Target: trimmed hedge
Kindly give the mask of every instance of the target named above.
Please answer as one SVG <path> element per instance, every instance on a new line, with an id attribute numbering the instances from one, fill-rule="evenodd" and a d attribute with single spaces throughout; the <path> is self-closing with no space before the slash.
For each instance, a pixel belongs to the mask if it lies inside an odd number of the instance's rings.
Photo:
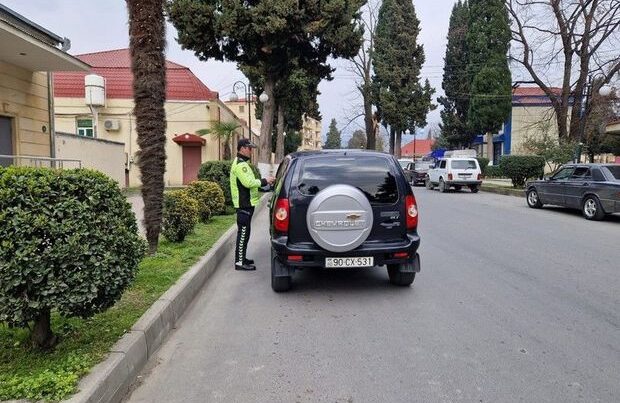
<path id="1" fill-rule="evenodd" d="M 164 208 L 162 222 L 162 233 L 170 242 L 182 242 L 188 234 L 192 232 L 199 218 L 199 203 L 193 198 L 189 194 L 186 190 L 176 190 L 164 194 Z"/>
<path id="2" fill-rule="evenodd" d="M 483 176 L 486 176 L 486 170 L 488 166 L 490 161 L 488 158 L 482 157 L 478 157 L 476 158 L 478 162 Z"/>
<path id="3" fill-rule="evenodd" d="M 497 165 L 490 165 L 486 167 L 484 175 L 488 178 L 500 178 L 504 176 L 502 172 L 501 167 Z"/>
<path id="4" fill-rule="evenodd" d="M 186 190 L 199 204 L 199 213 L 201 222 L 207 223 L 213 213 L 219 215 L 225 213 L 225 199 L 224 194 L 221 188 L 217 183 L 209 181 L 193 181 Z"/>
<path id="5" fill-rule="evenodd" d="M 506 155 L 501 158 L 500 163 L 500 167 L 502 174 L 512 180 L 513 187 L 518 188 L 522 188 L 528 179 L 533 178 L 542 177 L 544 173 L 545 159 L 540 156 L 510 155 Z"/>
<path id="6" fill-rule="evenodd" d="M 137 223 L 130 205 L 116 183 L 102 173 L 84 169 L 66 170 L 54 170 L 43 168 L 10 167 L 0 169 L 0 321 L 16 327 L 24 327 L 53 310 L 63 316 L 87 318 L 112 306 L 134 279 L 138 265 L 145 252 L 145 242 L 139 237 Z"/>
<path id="7" fill-rule="evenodd" d="M 225 204 L 231 206 L 232 204 L 232 199 L 230 189 L 230 183 L 229 179 L 230 175 L 230 170 L 232 165 L 232 161 L 208 161 L 202 164 L 198 173 L 198 179 L 202 181 L 207 181 L 216 182 L 220 187 L 224 194 Z"/>

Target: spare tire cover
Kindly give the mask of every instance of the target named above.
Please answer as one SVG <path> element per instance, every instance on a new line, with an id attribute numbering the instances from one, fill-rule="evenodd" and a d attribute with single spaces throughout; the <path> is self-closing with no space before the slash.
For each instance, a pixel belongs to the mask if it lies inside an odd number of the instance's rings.
<path id="1" fill-rule="evenodd" d="M 310 203 L 306 217 L 307 227 L 312 238 L 320 247 L 332 252 L 346 252 L 354 249 L 363 243 L 367 238 L 372 230 L 374 217 L 370 203 L 364 194 L 355 187 L 348 185 L 332 185 L 319 192 Z"/>

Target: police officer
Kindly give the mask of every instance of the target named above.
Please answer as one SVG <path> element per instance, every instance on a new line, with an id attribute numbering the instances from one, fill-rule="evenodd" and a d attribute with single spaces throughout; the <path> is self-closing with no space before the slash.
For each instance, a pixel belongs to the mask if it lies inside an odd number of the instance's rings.
<path id="1" fill-rule="evenodd" d="M 231 167 L 230 176 L 230 181 L 232 200 L 237 212 L 237 221 L 238 229 L 235 256 L 235 270 L 256 270 L 253 260 L 246 258 L 247 246 L 250 238 L 251 222 L 255 207 L 258 203 L 260 198 L 258 190 L 262 187 L 273 184 L 275 179 L 273 177 L 265 178 L 258 178 L 250 165 L 251 150 L 257 146 L 245 137 L 239 140 L 237 147 L 238 153 Z"/>

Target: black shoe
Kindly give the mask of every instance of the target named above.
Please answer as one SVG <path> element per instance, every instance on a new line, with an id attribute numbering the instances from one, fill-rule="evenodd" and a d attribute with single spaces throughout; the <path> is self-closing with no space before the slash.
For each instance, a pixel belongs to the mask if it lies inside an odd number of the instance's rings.
<path id="1" fill-rule="evenodd" d="M 249 265 L 255 265 L 255 264 L 254 260 L 250 259 L 245 259 L 244 262 L 244 264 Z"/>
<path id="2" fill-rule="evenodd" d="M 237 263 L 235 265 L 235 270 L 246 271 L 251 271 L 256 270 L 256 267 L 254 265 L 246 264 L 241 265 Z"/>

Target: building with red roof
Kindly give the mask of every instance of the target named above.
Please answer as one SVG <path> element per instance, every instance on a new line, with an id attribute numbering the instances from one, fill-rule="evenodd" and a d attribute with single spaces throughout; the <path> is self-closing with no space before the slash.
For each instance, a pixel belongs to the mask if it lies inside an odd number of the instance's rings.
<path id="1" fill-rule="evenodd" d="M 57 131 L 84 137 L 125 143 L 125 186 L 136 186 L 140 184 L 139 171 L 134 164 L 138 150 L 133 97 L 133 78 L 129 49 L 118 49 L 75 56 L 92 67 L 89 72 L 59 72 L 54 74 L 54 110 Z M 224 147 L 220 139 L 213 136 L 204 136 L 202 141 L 196 141 L 196 134 L 199 130 L 208 129 L 217 121 L 233 121 L 239 124 L 235 138 L 249 135 L 247 125 L 237 117 L 219 98 L 217 93 L 211 90 L 193 74 L 189 68 L 167 60 L 166 65 L 166 101 L 165 105 L 167 125 L 166 166 L 165 182 L 167 186 L 186 184 L 196 179 L 201 162 L 221 159 Z M 101 81 L 92 92 L 85 90 L 85 81 L 87 74 L 91 80 L 93 74 L 102 78 L 93 78 Z M 94 99 L 101 86 L 105 92 L 100 101 L 88 101 Z M 182 141 L 188 134 L 193 141 Z"/>
<path id="2" fill-rule="evenodd" d="M 401 147 L 401 156 L 404 158 L 410 157 L 408 158 L 419 157 L 424 156 L 432 152 L 432 147 L 435 141 L 434 139 L 428 139 L 418 140 L 416 139 L 412 141 Z"/>

